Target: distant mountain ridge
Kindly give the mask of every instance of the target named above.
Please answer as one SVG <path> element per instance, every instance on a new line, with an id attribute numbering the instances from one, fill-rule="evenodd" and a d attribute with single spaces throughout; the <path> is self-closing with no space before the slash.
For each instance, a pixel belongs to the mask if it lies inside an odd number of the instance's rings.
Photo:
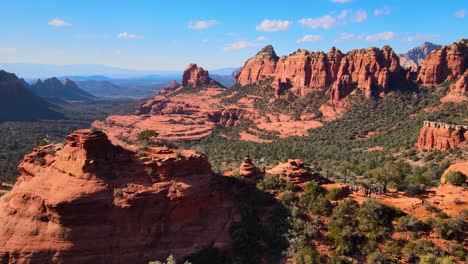
<path id="1" fill-rule="evenodd" d="M 38 95 L 43 97 L 54 98 L 69 101 L 87 101 L 94 100 L 95 96 L 79 88 L 75 82 L 69 79 L 65 79 L 63 83 L 59 80 L 57 78 L 53 77 L 41 82 L 40 78 L 36 83 L 31 86 L 31 90 Z"/>
<path id="2" fill-rule="evenodd" d="M 427 56 L 433 51 L 442 48 L 442 45 L 440 45 L 428 42 L 424 42 L 423 44 L 410 50 L 404 54 L 399 54 L 400 59 L 400 63 L 403 68 L 407 69 L 411 67 L 418 68 L 416 67 L 421 66 Z"/>
<path id="3" fill-rule="evenodd" d="M 9 121 L 32 121 L 38 119 L 55 119 L 61 117 L 61 115 L 52 109 L 52 105 L 44 99 L 38 96 L 31 91 L 29 85 L 23 80 L 18 78 L 15 74 L 0 70 L 0 122 Z"/>

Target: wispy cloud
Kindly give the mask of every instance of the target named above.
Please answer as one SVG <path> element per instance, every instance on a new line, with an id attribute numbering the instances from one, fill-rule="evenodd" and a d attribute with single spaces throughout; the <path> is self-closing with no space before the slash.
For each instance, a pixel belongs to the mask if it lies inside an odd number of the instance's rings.
<path id="1" fill-rule="evenodd" d="M 366 36 L 365 40 L 373 42 L 380 41 L 386 41 L 394 39 L 396 36 L 397 35 L 393 32 L 383 32 L 375 34 Z"/>
<path id="2" fill-rule="evenodd" d="M 288 29 L 292 26 L 293 22 L 286 20 L 274 20 L 264 19 L 260 24 L 256 26 L 256 30 L 260 31 L 271 32 L 284 31 Z"/>
<path id="3" fill-rule="evenodd" d="M 365 21 L 368 17 L 368 15 L 366 11 L 364 10 L 359 10 L 354 14 L 353 21 L 359 23 Z"/>
<path id="4" fill-rule="evenodd" d="M 314 29 L 322 28 L 327 29 L 338 27 L 338 26 L 347 24 L 348 22 L 352 22 L 359 23 L 365 21 L 368 17 L 367 11 L 360 9 L 356 11 L 350 10 L 341 10 L 338 14 L 334 13 L 324 15 L 320 17 L 314 18 L 304 18 L 299 20 L 299 23 L 304 26 Z"/>
<path id="5" fill-rule="evenodd" d="M 321 41 L 325 39 L 322 36 L 318 35 L 306 35 L 300 39 L 297 40 L 296 43 L 300 43 L 311 42 Z"/>
<path id="6" fill-rule="evenodd" d="M 351 0 L 331 0 L 331 2 L 338 3 L 344 3 L 351 2 Z"/>
<path id="7" fill-rule="evenodd" d="M 337 20 L 333 17 L 329 15 L 324 15 L 324 16 L 317 18 L 304 18 L 300 20 L 299 19 L 299 23 L 303 25 L 313 29 L 322 28 L 327 29 L 332 28 L 338 26 L 338 24 Z"/>
<path id="8" fill-rule="evenodd" d="M 259 46 L 259 44 L 246 41 L 240 41 L 236 42 L 228 44 L 224 47 L 224 51 L 231 51 L 240 50 L 244 49 L 255 48 Z"/>
<path id="9" fill-rule="evenodd" d="M 135 34 L 131 34 L 127 32 L 122 32 L 118 34 L 117 33 L 117 38 L 122 39 L 135 39 L 139 37 L 140 36 L 138 36 Z"/>
<path id="10" fill-rule="evenodd" d="M 390 8 L 387 6 L 385 6 L 379 9 L 375 9 L 373 12 L 374 15 L 376 16 L 389 15 L 391 12 Z"/>
<path id="11" fill-rule="evenodd" d="M 255 39 L 260 42 L 265 41 L 268 39 L 264 36 L 260 36 Z"/>
<path id="12" fill-rule="evenodd" d="M 468 13 L 468 11 L 463 9 L 462 10 L 458 10 L 458 11 L 454 13 L 455 17 L 463 19 Z"/>
<path id="13" fill-rule="evenodd" d="M 220 23 L 216 20 L 208 20 L 202 21 L 204 20 L 200 20 L 195 22 L 191 21 L 189 22 L 188 27 L 189 29 L 198 30 L 208 29 L 208 28 L 218 24 Z"/>
<path id="14" fill-rule="evenodd" d="M 48 25 L 56 27 L 59 27 L 72 26 L 72 24 L 60 19 L 56 18 L 48 22 Z"/>
<path id="15" fill-rule="evenodd" d="M 441 36 L 438 34 L 426 34 L 416 33 L 418 34 L 411 35 L 407 35 L 402 37 L 401 40 L 404 41 L 411 42 L 427 40 L 438 38 Z"/>
<path id="16" fill-rule="evenodd" d="M 229 32 L 225 34 L 230 37 L 235 37 L 239 36 L 239 33 L 235 32 Z"/>
<path id="17" fill-rule="evenodd" d="M 347 41 L 352 41 L 363 40 L 365 35 L 361 34 L 345 33 L 341 33 L 340 37 L 334 42 Z"/>

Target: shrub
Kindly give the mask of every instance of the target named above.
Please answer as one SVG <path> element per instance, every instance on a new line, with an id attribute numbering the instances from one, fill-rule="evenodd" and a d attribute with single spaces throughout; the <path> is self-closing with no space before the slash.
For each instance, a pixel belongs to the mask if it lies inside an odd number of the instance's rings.
<path id="1" fill-rule="evenodd" d="M 454 172 L 450 172 L 446 175 L 446 179 L 447 183 L 458 186 L 461 186 L 466 181 L 467 177 L 462 173 L 458 171 Z"/>
<path id="2" fill-rule="evenodd" d="M 330 189 L 327 192 L 327 198 L 335 201 L 340 199 L 344 197 L 345 195 L 345 194 L 342 188 L 335 187 Z"/>
<path id="3" fill-rule="evenodd" d="M 443 238 L 449 240 L 455 240 L 462 241 L 464 238 L 464 229 L 466 224 L 463 218 L 457 218 L 455 219 L 450 219 L 439 221 L 437 224 L 437 233 Z"/>
<path id="4" fill-rule="evenodd" d="M 408 215 L 409 216 L 404 216 L 399 218 L 397 222 L 396 230 L 402 232 L 411 231 L 409 232 L 414 232 L 421 231 L 422 229 L 423 224 L 416 218 L 414 216 Z"/>
<path id="5" fill-rule="evenodd" d="M 160 134 L 153 130 L 144 130 L 137 135 L 137 139 L 140 141 L 149 141 L 152 139 L 150 138 L 156 137 Z"/>

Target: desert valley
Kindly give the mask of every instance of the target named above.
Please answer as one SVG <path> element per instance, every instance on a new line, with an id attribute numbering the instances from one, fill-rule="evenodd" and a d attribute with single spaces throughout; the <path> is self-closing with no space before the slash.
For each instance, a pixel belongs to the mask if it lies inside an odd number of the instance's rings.
<path id="1" fill-rule="evenodd" d="M 330 42 L 326 51 L 299 48 L 288 55 L 279 55 L 273 45 L 254 45 L 255 52 L 238 68 L 210 71 L 200 61 L 193 61 L 180 72 L 135 75 L 120 69 L 119 76 L 59 74 L 36 79 L 0 68 L 0 263 L 194 263 L 253 263 L 309 264 L 314 263 L 412 263 L 433 264 L 468 263 L 468 219 L 468 38 L 462 38 L 442 45 L 425 42 L 403 54 L 397 53 L 391 45 L 368 45 L 343 51 Z M 188 27 L 218 25 L 210 21 Z M 122 38 L 139 39 L 126 34 Z"/>

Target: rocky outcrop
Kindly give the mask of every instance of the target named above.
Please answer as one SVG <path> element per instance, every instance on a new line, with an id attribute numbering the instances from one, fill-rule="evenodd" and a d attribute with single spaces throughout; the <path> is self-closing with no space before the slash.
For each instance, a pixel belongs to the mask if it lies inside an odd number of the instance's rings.
<path id="1" fill-rule="evenodd" d="M 79 130 L 68 136 L 65 145 L 50 145 L 38 148 L 24 158 L 19 167 L 21 175 L 11 191 L 0 198 L 0 262 L 5 263 L 147 263 L 151 260 L 164 259 L 170 252 L 178 259 L 210 245 L 223 249 L 229 245 L 229 225 L 237 216 L 233 201 L 220 185 L 215 184 L 210 165 L 204 156 L 188 150 L 175 150 L 163 147 L 149 147 L 136 153 L 113 145 L 101 131 Z"/>
<path id="2" fill-rule="evenodd" d="M 238 170 L 240 176 L 242 176 L 248 178 L 253 178 L 257 176 L 261 176 L 261 172 L 259 168 L 255 166 L 255 165 L 251 159 L 249 158 L 251 157 L 245 157 Z"/>
<path id="3" fill-rule="evenodd" d="M 280 176 L 285 178 L 292 182 L 297 184 L 312 180 L 320 184 L 331 183 L 328 179 L 324 178 L 317 174 L 312 173 L 311 169 L 305 165 L 303 161 L 299 159 L 289 159 L 286 163 L 281 163 L 275 167 L 271 169 L 266 171 L 268 173 Z"/>
<path id="4" fill-rule="evenodd" d="M 277 97 L 288 90 L 299 96 L 304 96 L 316 89 L 322 89 L 336 83 L 334 87 L 335 93 L 334 99 L 342 98 L 338 95 L 349 94 L 350 83 L 357 83 L 356 87 L 365 90 L 369 98 L 374 87 L 380 92 L 387 93 L 390 85 L 389 81 L 392 76 L 399 77 L 400 73 L 399 58 L 388 45 L 381 49 L 373 48 L 353 50 L 344 55 L 340 50 L 333 48 L 327 53 L 321 52 L 311 52 L 304 50 L 298 50 L 291 55 L 278 58 L 272 47 L 268 45 L 255 56 L 247 61 L 237 76 L 237 84 L 244 85 L 258 83 L 269 78 L 273 79 L 273 85 Z"/>
<path id="5" fill-rule="evenodd" d="M 185 70 L 184 70 L 182 78 L 182 86 L 191 86 L 195 88 L 199 87 L 216 86 L 223 87 L 219 83 L 209 77 L 209 73 L 201 67 L 198 67 L 197 64 L 189 64 Z"/>
<path id="6" fill-rule="evenodd" d="M 174 80 L 175 81 L 173 81 L 164 87 L 159 91 L 159 94 L 168 94 L 175 91 L 177 89 L 181 87 L 181 86 L 178 82 Z"/>
<path id="7" fill-rule="evenodd" d="M 461 145 L 466 144 L 465 142 L 468 138 L 468 126 L 453 125 L 441 123 L 425 121 L 423 126 L 420 132 L 416 146 L 420 150 L 436 150 L 443 151 L 461 146 Z"/>
<path id="8" fill-rule="evenodd" d="M 465 72 L 468 67 L 468 39 L 463 39 L 450 45 L 441 47 L 441 49 L 434 51 L 425 59 L 417 78 L 418 83 L 425 85 L 438 85 L 444 82 L 448 82 L 456 80 L 461 75 Z"/>
<path id="9" fill-rule="evenodd" d="M 246 62 L 236 75 L 236 83 L 244 86 L 245 85 L 258 83 L 267 79 L 275 76 L 275 71 L 277 63 L 279 59 L 271 45 L 268 45 L 261 50 L 253 57 L 246 61 Z"/>
<path id="10" fill-rule="evenodd" d="M 463 95 L 467 93 L 468 93 L 468 69 L 466 73 L 459 78 L 458 81 L 450 86 L 450 90 L 451 94 L 458 95 Z"/>

